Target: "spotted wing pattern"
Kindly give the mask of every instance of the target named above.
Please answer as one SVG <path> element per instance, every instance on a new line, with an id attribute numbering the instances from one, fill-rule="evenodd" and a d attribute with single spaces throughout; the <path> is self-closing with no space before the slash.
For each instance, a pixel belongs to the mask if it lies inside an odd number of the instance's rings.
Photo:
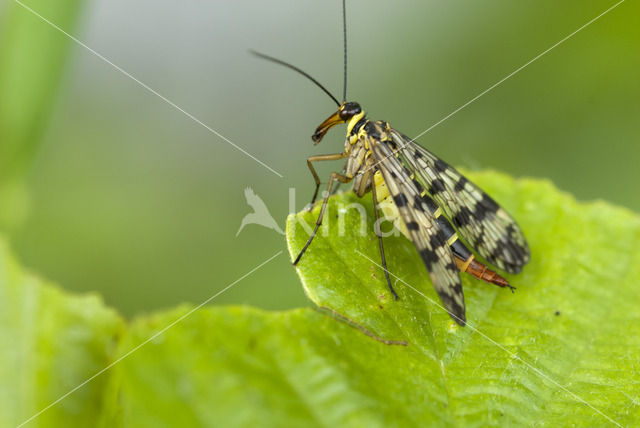
<path id="1" fill-rule="evenodd" d="M 421 183 L 451 221 L 461 237 L 469 243 L 488 262 L 509 273 L 518 273 L 529 260 L 530 252 L 523 233 L 512 217 L 484 192 L 452 167 L 404 135 L 391 128 L 389 132 L 393 147 L 402 163 L 415 173 L 415 178 Z"/>
<path id="2" fill-rule="evenodd" d="M 394 155 L 391 147 L 374 135 L 370 134 L 366 137 L 377 164 L 376 168 L 381 171 L 386 185 L 414 244 L 418 251 L 430 275 L 433 284 L 445 308 L 459 324 L 464 325 L 466 321 L 464 297 L 459 272 L 452 253 L 443 232 L 439 227 L 433 214 L 426 203 L 417 186 L 410 177 L 410 173 Z"/>

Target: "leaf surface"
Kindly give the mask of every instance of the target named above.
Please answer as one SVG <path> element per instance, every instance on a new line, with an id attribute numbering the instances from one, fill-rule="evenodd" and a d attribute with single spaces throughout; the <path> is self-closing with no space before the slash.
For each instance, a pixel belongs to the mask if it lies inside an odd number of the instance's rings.
<path id="1" fill-rule="evenodd" d="M 640 219 L 635 213 L 600 202 L 581 204 L 542 180 L 516 180 L 490 172 L 469 175 L 519 220 L 532 248 L 532 260 L 522 273 L 508 278 L 518 287 L 515 295 L 464 276 L 468 315 L 468 327 L 458 327 L 440 307 L 423 266 L 411 243 L 402 236 L 385 238 L 390 270 L 403 280 L 395 284 L 401 299 L 393 301 L 378 267 L 378 246 L 369 219 L 364 234 L 358 233 L 359 216 L 352 204 L 360 201 L 348 192 L 332 198 L 327 217 L 328 236 L 318 236 L 297 267 L 306 291 L 313 302 L 330 310 L 307 308 L 272 313 L 249 307 L 207 307 L 175 323 L 193 307 L 185 305 L 166 312 L 140 317 L 127 326 L 115 351 L 112 347 L 121 327 L 119 318 L 95 299 L 65 295 L 22 271 L 4 249 L 0 253 L 2 368 L 0 415 L 9 426 L 120 357 L 122 361 L 41 415 L 37 426 L 84 426 L 89 419 L 104 427 L 243 426 L 373 426 L 579 426 L 636 425 L 640 417 L 640 240 Z M 298 219 L 314 222 L 317 209 L 288 218 L 288 242 L 293 259 L 308 236 Z M 407 346 L 384 344 L 372 337 L 405 342 Z M 366 217 L 372 219 L 371 204 L 365 200 Z M 338 218 L 345 220 L 345 233 L 339 233 Z M 172 324 L 167 331 L 148 342 L 153 335 Z"/>
<path id="2" fill-rule="evenodd" d="M 74 296 L 66 293 L 21 268 L 9 254 L 5 243 L 0 239 L 0 427 L 17 426 L 43 409 L 110 363 L 124 328 L 124 323 L 114 310 L 105 307 L 98 295 Z M 106 377 L 99 377 L 35 418 L 31 426 L 47 427 L 90 426 L 102 409 L 102 399 Z"/>
<path id="3" fill-rule="evenodd" d="M 297 269 L 310 299 L 319 306 L 327 307 L 351 320 L 349 324 L 310 308 L 274 314 L 242 307 L 201 310 L 168 331 L 164 337 L 145 346 L 119 366 L 120 420 L 134 426 L 214 425 L 223 420 L 225 426 L 468 426 L 507 425 L 587 426 L 612 424 L 632 425 L 640 416 L 640 387 L 639 250 L 640 224 L 637 214 L 599 202 L 582 205 L 542 180 L 514 180 L 496 173 L 469 174 L 516 217 L 525 231 L 532 248 L 532 261 L 522 274 L 509 277 L 518 288 L 516 294 L 464 277 L 469 325 L 460 329 L 441 308 L 422 264 L 411 243 L 402 236 L 385 240 L 390 270 L 428 298 L 423 297 L 400 281 L 395 285 L 401 299 L 392 300 L 380 269 L 366 256 L 378 263 L 378 246 L 373 233 L 358 234 L 359 214 L 352 204 L 360 202 L 351 192 L 332 197 L 326 220 L 328 236 L 318 235 Z M 188 308 L 136 321 L 122 347 L 124 353 L 185 312 Z M 309 236 L 297 219 L 314 224 L 317 209 L 288 218 L 288 241 L 292 260 Z M 385 344 L 365 334 L 364 330 L 381 338 L 407 341 L 407 346 Z M 371 203 L 365 200 L 366 216 L 372 220 Z M 344 219 L 344 234 L 339 233 L 339 218 Z"/>

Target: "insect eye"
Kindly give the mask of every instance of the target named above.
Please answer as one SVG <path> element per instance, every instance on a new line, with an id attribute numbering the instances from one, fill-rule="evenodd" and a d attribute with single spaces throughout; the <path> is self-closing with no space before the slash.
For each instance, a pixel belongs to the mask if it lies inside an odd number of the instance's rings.
<path id="1" fill-rule="evenodd" d="M 361 112 L 361 108 L 358 103 L 353 102 L 349 102 L 344 105 L 340 112 L 340 118 L 346 121 L 355 115 L 360 113 Z"/>

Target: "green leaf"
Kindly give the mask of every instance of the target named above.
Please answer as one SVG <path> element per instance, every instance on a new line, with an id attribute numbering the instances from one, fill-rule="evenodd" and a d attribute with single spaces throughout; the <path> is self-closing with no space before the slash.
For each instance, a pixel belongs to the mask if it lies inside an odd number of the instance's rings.
<path id="1" fill-rule="evenodd" d="M 54 355 L 74 355 L 64 370 L 75 370 L 72 381 L 61 375 L 59 365 L 46 364 L 48 350 L 30 348 L 18 358 L 2 347 L 0 367 L 11 367 L 10 382 L 2 382 L 2 416 L 36 394 L 40 403 L 58 398 L 51 390 L 30 388 L 16 399 L 11 395 L 14 385 L 33 385 L 39 379 L 58 375 L 68 386 L 93 373 L 102 368 L 91 364 L 102 357 L 104 365 L 122 356 L 121 362 L 40 416 L 44 418 L 68 408 L 94 414 L 96 423 L 104 427 L 137 426 L 476 426 L 540 425 L 555 426 L 605 426 L 613 421 L 625 426 L 636 425 L 640 417 L 640 290 L 640 218 L 634 213 L 601 202 L 582 204 L 543 181 L 513 179 L 494 173 L 468 174 L 516 216 L 531 244 L 532 260 L 522 274 L 509 277 L 518 288 L 515 294 L 465 277 L 464 283 L 468 306 L 468 327 L 458 327 L 441 308 L 398 281 L 399 301 L 391 300 L 380 270 L 357 251 L 378 262 L 376 237 L 357 233 L 358 214 L 348 206 L 359 201 L 349 193 L 333 196 L 326 219 L 329 234 L 317 237 L 298 267 L 306 292 L 315 303 L 332 309 L 335 313 L 308 308 L 271 313 L 249 307 L 203 308 L 176 323 L 193 309 L 188 306 L 136 319 L 126 330 L 115 352 L 103 344 L 111 343 L 118 325 L 117 317 L 97 304 L 87 310 L 87 299 L 66 296 L 42 286 L 40 304 L 61 306 L 57 314 L 77 313 L 80 305 L 85 311 L 73 320 L 89 340 L 76 344 L 66 342 Z M 7 275 L 3 267 L 0 285 L 17 296 L 2 308 L 4 318 L 1 332 L 13 346 L 20 341 L 23 325 L 41 340 L 64 338 L 68 323 L 36 323 L 44 310 L 15 313 L 14 306 L 28 307 L 23 272 Z M 402 237 L 386 239 L 390 270 L 436 303 L 437 298 L 411 243 Z M 288 218 L 288 243 L 294 257 L 308 236 L 296 218 L 314 222 L 317 210 Z M 42 363 L 38 371 L 14 370 L 26 358 Z M 346 216 L 346 236 L 338 234 L 336 213 Z M 385 344 L 372 337 L 406 342 L 406 346 Z M 103 345 L 87 348 L 87 341 Z M 169 325 L 169 330 L 148 341 Z M 7 266 L 5 252 L 0 259 Z"/>
<path id="2" fill-rule="evenodd" d="M 100 298 L 94 295 L 80 297 L 67 294 L 22 269 L 9 254 L 5 242 L 0 239 L 0 427 L 17 426 L 109 364 L 124 326 L 122 321 L 115 311 L 105 308 Z M 90 426 L 101 409 L 102 396 L 106 378 L 98 378 L 52 407 L 37 418 L 31 426 L 47 427 L 68 426 Z"/>
<path id="3" fill-rule="evenodd" d="M 359 324 L 347 323 L 309 308 L 275 314 L 242 307 L 200 310 L 116 366 L 117 376 L 111 377 L 112 412 L 104 414 L 103 425 L 160 426 L 323 426 L 528 425 L 535 421 L 548 425 L 605 425 L 607 419 L 572 395 L 570 391 L 625 426 L 640 418 L 638 359 L 640 347 L 637 291 L 640 221 L 633 213 L 601 203 L 580 204 L 545 182 L 529 180 L 515 181 L 495 173 L 471 175 L 519 219 L 530 241 L 534 258 L 523 274 L 509 278 L 520 288 L 514 294 L 465 278 L 470 325 L 460 329 L 440 308 L 398 282 L 399 301 L 391 299 L 379 268 L 358 254 L 357 250 L 377 261 L 377 243 L 372 234 L 357 234 L 358 214 L 348 206 L 358 201 L 350 192 L 332 198 L 327 217 L 328 237 L 318 236 L 300 263 L 299 272 L 309 297 L 319 305 L 329 307 Z M 430 298 L 437 299 L 412 244 L 400 236 L 387 242 L 390 269 Z M 119 351 L 123 354 L 190 310 L 186 307 L 135 322 Z M 318 209 L 311 213 L 302 213 L 288 219 L 288 240 L 293 258 L 308 236 L 295 217 L 313 224 Z M 385 339 L 405 340 L 408 346 L 386 345 L 363 333 L 364 329 Z M 339 236 L 337 213 L 344 214 L 347 234 Z"/>
<path id="4" fill-rule="evenodd" d="M 372 231 L 372 205 L 369 200 L 361 201 L 350 192 L 331 198 L 323 228 L 329 236 L 317 236 L 298 265 L 298 271 L 308 296 L 317 305 L 330 308 L 381 338 L 408 341 L 412 348 L 419 348 L 424 355 L 420 371 L 432 373 L 430 382 L 423 384 L 446 409 L 436 418 L 464 424 L 508 421 L 518 423 L 534 420 L 564 420 L 581 424 L 605 420 L 558 385 L 564 386 L 615 419 L 624 418 L 630 413 L 639 414 L 640 377 L 637 365 L 640 354 L 640 277 L 640 218 L 631 212 L 602 203 L 580 204 L 545 181 L 529 180 L 515 181 L 498 173 L 469 174 L 520 221 L 531 246 L 532 261 L 521 274 L 507 277 L 519 289 L 513 294 L 463 275 L 469 327 L 459 328 L 442 308 L 424 267 L 412 244 L 402 236 L 384 239 L 389 269 L 399 280 L 394 285 L 401 299 L 393 299 L 384 280 L 376 238 Z M 290 254 L 295 257 L 309 237 L 301 222 L 313 225 L 320 209 L 317 205 L 313 212 L 290 217 L 287 227 Z M 366 205 L 366 233 L 358 233 L 361 218 L 354 206 Z M 399 380 L 391 369 L 386 375 Z M 339 222 L 345 221 L 343 235 Z"/>
<path id="5" fill-rule="evenodd" d="M 52 108 L 72 40 L 14 1 L 9 1 L 5 6 L 0 24 L 0 201 L 3 207 L 0 211 L 0 228 L 12 227 L 19 223 L 27 209 L 26 192 L 22 185 L 21 180 L 41 141 L 41 137 Z M 72 32 L 83 0 L 60 0 L 53 2 L 42 0 L 24 1 L 25 5 L 63 29 Z"/>

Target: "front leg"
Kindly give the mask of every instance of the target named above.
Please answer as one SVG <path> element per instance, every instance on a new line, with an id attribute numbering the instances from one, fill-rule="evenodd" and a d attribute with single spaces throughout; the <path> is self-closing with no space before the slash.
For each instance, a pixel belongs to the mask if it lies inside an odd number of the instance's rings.
<path id="1" fill-rule="evenodd" d="M 310 211 L 317 197 L 319 189 L 321 182 L 319 177 L 312 164 L 312 162 L 322 161 L 337 160 L 342 159 L 348 156 L 347 153 L 339 153 L 323 155 L 312 156 L 307 159 L 307 164 L 310 171 L 315 181 L 316 186 L 314 193 L 308 208 L 309 212 Z"/>
<path id="2" fill-rule="evenodd" d="M 347 176 L 334 172 L 331 175 L 328 186 L 327 192 L 325 197 L 318 217 L 314 228 L 308 240 L 298 255 L 293 263 L 294 267 L 299 262 L 302 256 L 307 249 L 311 243 L 317 232 L 322 222 L 331 192 L 332 187 L 335 180 L 337 180 L 342 183 L 348 183 L 353 179 Z"/>

